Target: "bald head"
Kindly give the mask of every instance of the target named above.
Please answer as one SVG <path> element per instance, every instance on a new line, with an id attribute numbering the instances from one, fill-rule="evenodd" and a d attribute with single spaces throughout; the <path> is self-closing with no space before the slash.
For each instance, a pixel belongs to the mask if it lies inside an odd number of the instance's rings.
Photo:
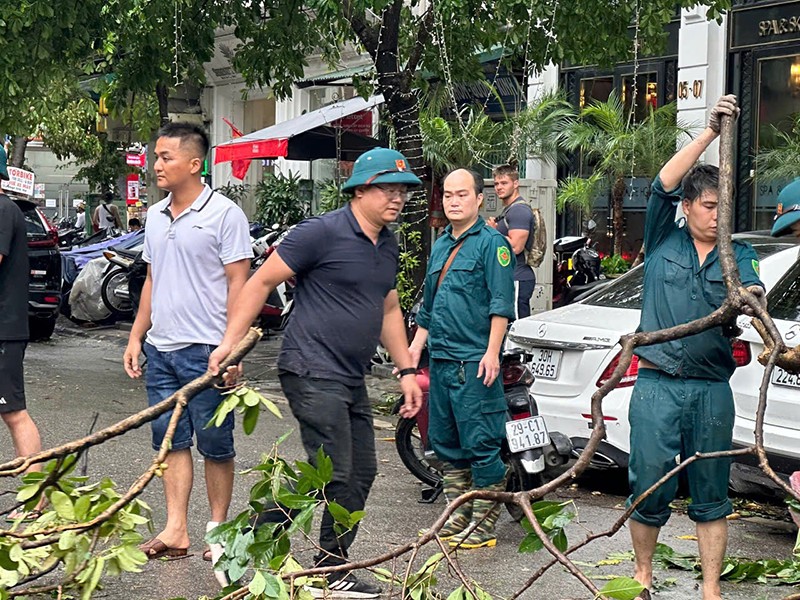
<path id="1" fill-rule="evenodd" d="M 474 170 L 463 168 L 457 168 L 450 171 L 445 177 L 443 181 L 446 182 L 449 177 L 456 175 L 459 179 L 464 177 L 464 175 L 468 175 L 470 181 L 476 195 L 482 194 L 484 186 L 482 177 Z"/>
<path id="2" fill-rule="evenodd" d="M 483 187 L 483 179 L 476 173 L 467 169 L 455 169 L 446 176 L 443 183 L 443 203 L 445 214 L 453 226 L 454 234 L 458 235 L 473 225 L 478 220 L 478 213 L 483 197 L 482 191 Z"/>

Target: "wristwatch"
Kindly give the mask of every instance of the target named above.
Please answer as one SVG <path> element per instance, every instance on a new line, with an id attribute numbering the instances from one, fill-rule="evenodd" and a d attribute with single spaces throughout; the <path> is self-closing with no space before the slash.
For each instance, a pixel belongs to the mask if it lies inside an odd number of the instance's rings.
<path id="1" fill-rule="evenodd" d="M 415 368 L 407 368 L 403 369 L 398 370 L 398 377 L 403 377 L 409 375 L 416 375 L 417 373 L 417 369 Z"/>

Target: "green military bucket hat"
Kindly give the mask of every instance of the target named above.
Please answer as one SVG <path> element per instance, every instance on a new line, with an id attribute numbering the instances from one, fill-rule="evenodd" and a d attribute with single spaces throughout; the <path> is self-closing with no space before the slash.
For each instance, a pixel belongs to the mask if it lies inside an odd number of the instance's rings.
<path id="1" fill-rule="evenodd" d="M 789 233 L 791 228 L 794 223 L 800 220 L 800 178 L 798 178 L 782 189 L 777 200 L 778 203 L 775 217 L 775 221 L 771 233 L 772 236 L 780 236 Z"/>
<path id="2" fill-rule="evenodd" d="M 404 184 L 408 186 L 418 186 L 422 184 L 421 180 L 413 174 L 405 157 L 398 151 L 386 148 L 378 147 L 365 152 L 355 161 L 352 174 L 342 187 L 342 191 L 351 191 L 358 186 L 380 184 Z"/>

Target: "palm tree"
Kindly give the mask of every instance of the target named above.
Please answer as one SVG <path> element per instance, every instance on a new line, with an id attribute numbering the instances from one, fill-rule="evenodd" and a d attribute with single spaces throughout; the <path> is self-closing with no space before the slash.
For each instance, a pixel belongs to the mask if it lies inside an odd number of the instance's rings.
<path id="1" fill-rule="evenodd" d="M 566 150 L 579 153 L 583 162 L 592 170 L 588 176 L 571 176 L 560 183 L 557 195 L 557 205 L 561 211 L 565 205 L 575 205 L 590 212 L 594 197 L 604 184 L 610 188 L 614 242 L 613 253 L 620 255 L 624 230 L 623 203 L 627 187 L 626 179 L 633 176 L 653 176 L 674 153 L 678 142 L 683 136 L 689 136 L 689 129 L 677 121 L 676 106 L 673 102 L 654 110 L 642 121 L 637 123 L 633 121 L 631 111 L 626 111 L 622 102 L 614 92 L 606 102 L 595 101 L 581 110 L 578 119 L 568 124 L 561 136 L 561 143 Z"/>
<path id="2" fill-rule="evenodd" d="M 461 125 L 424 111 L 420 115 L 420 127 L 423 139 L 423 155 L 426 162 L 432 167 L 434 174 L 440 176 L 454 168 L 477 164 L 486 164 L 489 158 L 507 139 L 508 122 L 496 122 L 476 108 L 467 108 L 458 117 L 461 121 Z"/>
<path id="3" fill-rule="evenodd" d="M 771 134 L 769 138 L 769 143 L 763 145 L 756 158 L 756 172 L 758 178 L 767 181 L 781 180 L 790 182 L 800 175 L 800 116 L 800 112 L 791 117 L 791 128 L 789 132 L 781 131 L 773 126 L 767 131 Z"/>

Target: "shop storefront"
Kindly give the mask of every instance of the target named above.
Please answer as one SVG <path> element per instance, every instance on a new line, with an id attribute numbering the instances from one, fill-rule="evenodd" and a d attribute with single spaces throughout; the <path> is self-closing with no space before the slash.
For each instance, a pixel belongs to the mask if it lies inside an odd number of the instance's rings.
<path id="1" fill-rule="evenodd" d="M 742 112 L 739 124 L 736 178 L 737 200 L 735 226 L 737 230 L 764 229 L 771 227 L 778 193 L 788 181 L 765 181 L 759 179 L 755 159 L 760 149 L 768 148 L 775 143 L 777 132 L 790 132 L 792 118 L 800 109 L 800 2 L 754 2 L 750 0 L 737 0 L 730 14 L 729 32 L 728 88 L 739 96 Z"/>
<path id="2" fill-rule="evenodd" d="M 561 87 L 565 90 L 569 101 L 579 109 L 595 101 L 607 101 L 613 90 L 621 100 L 627 112 L 633 108 L 636 121 L 643 119 L 654 109 L 676 100 L 678 63 L 678 48 L 680 21 L 677 15 L 666 27 L 667 38 L 663 53 L 659 56 L 646 56 L 636 62 L 622 63 L 606 69 L 595 66 L 562 66 L 560 70 Z M 642 242 L 644 227 L 644 218 L 650 178 L 635 177 L 633 181 L 632 190 L 629 180 L 623 206 L 625 226 L 625 238 L 623 242 L 623 255 L 627 257 L 635 256 Z M 598 225 L 598 232 L 595 236 L 600 250 L 605 253 L 611 252 L 611 222 L 610 195 L 606 192 L 599 193 L 594 204 L 592 217 Z M 567 234 L 580 231 L 581 227 L 576 216 L 566 211 L 560 216 L 559 233 Z M 559 179 L 573 173 L 580 173 L 582 166 L 576 156 L 569 168 L 560 170 Z"/>

